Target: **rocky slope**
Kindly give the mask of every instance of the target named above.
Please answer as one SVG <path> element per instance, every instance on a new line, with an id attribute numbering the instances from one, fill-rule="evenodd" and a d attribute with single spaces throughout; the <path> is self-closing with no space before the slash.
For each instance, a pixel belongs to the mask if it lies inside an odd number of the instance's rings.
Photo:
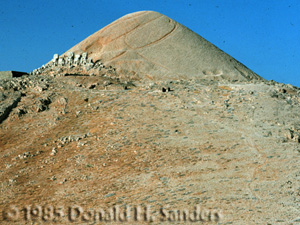
<path id="1" fill-rule="evenodd" d="M 202 207 L 202 220 L 216 219 L 210 211 L 221 217 L 220 224 L 292 224 L 300 221 L 299 210 L 300 193 L 299 179 L 300 175 L 299 164 L 300 97 L 299 88 L 289 85 L 264 80 L 254 76 L 251 81 L 232 81 L 224 76 L 217 80 L 212 76 L 190 76 L 187 72 L 184 79 L 164 77 L 152 80 L 145 77 L 121 73 L 117 63 L 116 68 L 104 63 L 99 70 L 94 59 L 93 67 L 66 65 L 48 65 L 30 75 L 17 78 L 0 80 L 0 180 L 0 194 L 1 224 L 42 224 L 46 222 L 61 224 L 78 223 L 99 224 L 99 218 L 95 217 L 95 210 L 107 209 L 106 222 L 111 220 L 108 209 L 116 205 L 122 209 L 126 206 L 150 206 L 154 224 L 184 224 L 194 222 L 191 215 L 187 221 L 179 221 L 185 209 L 191 213 L 197 205 Z M 69 207 L 83 207 L 79 217 L 69 215 Z"/>
<path id="2" fill-rule="evenodd" d="M 247 224 L 289 222 L 299 218 L 298 212 L 299 192 L 299 101 L 298 88 L 282 84 L 260 83 L 240 83 L 236 84 L 215 82 L 183 80 L 173 80 L 146 84 L 137 82 L 125 91 L 124 84 L 109 78 L 94 76 L 62 76 L 50 77 L 41 75 L 24 77 L 1 83 L 1 89 L 4 94 L 11 92 L 11 83 L 17 83 L 16 88 L 21 94 L 20 100 L 0 126 L 0 156 L 3 162 L 0 166 L 1 181 L 1 209 L 13 204 L 21 208 L 25 205 L 80 205 L 85 209 L 111 206 L 115 204 L 137 205 L 149 204 L 157 213 L 160 207 L 169 205 L 170 209 L 193 208 L 197 203 L 206 208 L 222 210 L 224 224 L 231 222 L 239 224 L 247 220 Z M 69 221 L 65 217 L 62 222 Z"/>

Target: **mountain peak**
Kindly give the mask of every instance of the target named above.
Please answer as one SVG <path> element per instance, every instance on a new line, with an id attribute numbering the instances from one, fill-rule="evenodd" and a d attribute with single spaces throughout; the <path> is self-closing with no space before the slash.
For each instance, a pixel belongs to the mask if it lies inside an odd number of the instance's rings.
<path id="1" fill-rule="evenodd" d="M 100 60 L 115 67 L 120 74 L 125 74 L 132 77 L 138 77 L 142 79 L 150 78 L 155 80 L 168 79 L 193 79 L 201 78 L 217 80 L 222 79 L 233 81 L 239 81 L 262 80 L 262 78 L 202 37 L 179 23 L 162 14 L 152 11 L 140 11 L 134 13 L 128 14 L 113 22 L 90 36 L 67 51 L 79 54 L 86 52 L 92 57 L 94 62 Z"/>

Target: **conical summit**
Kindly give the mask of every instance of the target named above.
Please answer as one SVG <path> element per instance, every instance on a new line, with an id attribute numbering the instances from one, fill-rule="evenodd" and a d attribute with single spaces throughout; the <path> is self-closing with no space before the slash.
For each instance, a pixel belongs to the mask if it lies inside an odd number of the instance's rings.
<path id="1" fill-rule="evenodd" d="M 231 81 L 239 81 L 262 80 L 262 78 L 230 56 L 191 30 L 166 16 L 157 12 L 149 11 L 141 11 L 135 13 L 129 14 L 113 22 L 90 36 L 72 48 L 68 51 L 77 54 L 87 53 L 94 61 L 101 60 L 106 64 L 110 64 L 118 70 L 119 74 L 129 74 L 133 77 L 138 77 L 144 79 L 186 79 L 205 78 L 217 80 L 224 79 Z"/>

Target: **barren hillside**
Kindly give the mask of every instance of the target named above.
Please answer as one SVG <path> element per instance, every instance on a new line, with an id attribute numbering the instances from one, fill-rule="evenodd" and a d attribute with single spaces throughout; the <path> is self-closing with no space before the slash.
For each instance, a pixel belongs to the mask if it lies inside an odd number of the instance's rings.
<path id="1" fill-rule="evenodd" d="M 196 73 L 206 64 L 201 62 L 196 69 L 187 67 L 186 72 L 169 64 L 166 75 L 156 67 L 148 68 L 148 75 L 143 74 L 147 69 L 144 63 L 126 70 L 131 58 L 125 56 L 137 51 L 127 49 L 122 63 L 119 57 L 110 60 L 104 57 L 111 39 L 102 42 L 104 47 L 98 55 L 95 48 L 81 47 L 90 42 L 84 41 L 70 50 L 61 59 L 57 58 L 29 75 L 18 78 L 0 80 L 0 180 L 0 194 L 1 224 L 70 224 L 123 223 L 125 206 L 132 206 L 128 224 L 149 223 L 151 218 L 154 224 L 174 224 L 199 223 L 203 220 L 218 220 L 218 224 L 292 224 L 300 221 L 299 208 L 300 195 L 299 188 L 300 97 L 298 87 L 264 80 L 226 54 L 213 58 L 220 50 L 208 43 L 207 54 L 212 60 L 211 68 L 222 67 L 222 76 L 217 77 L 212 74 Z M 135 27 L 132 21 L 137 16 L 148 14 L 137 22 L 145 24 L 151 15 L 154 21 L 166 20 L 165 16 L 142 12 L 124 17 L 98 32 L 108 38 L 113 36 L 112 27 L 127 22 L 136 29 L 143 29 L 146 25 Z M 118 208 L 122 211 L 121 216 L 112 218 L 109 210 Z M 141 218 L 135 218 L 134 214 L 140 205 Z M 168 21 L 179 29 L 188 29 L 172 21 Z M 201 206 L 200 214 L 193 213 L 196 206 Z M 130 40 L 131 45 L 142 45 L 139 41 Z M 226 57 L 226 63 L 221 64 L 218 57 Z M 75 59 L 79 53 L 82 60 L 76 64 Z M 84 51 L 92 60 L 85 61 Z M 105 212 L 103 218 L 99 217 L 102 208 Z M 172 74 L 177 70 L 180 75 Z M 216 52 L 210 53 L 212 47 Z M 156 56 L 152 51 L 150 57 Z M 173 42 L 167 42 L 171 47 Z"/>

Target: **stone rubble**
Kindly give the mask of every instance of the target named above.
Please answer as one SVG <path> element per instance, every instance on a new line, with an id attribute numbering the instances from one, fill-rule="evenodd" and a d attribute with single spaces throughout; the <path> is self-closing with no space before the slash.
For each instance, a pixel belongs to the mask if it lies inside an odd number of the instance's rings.
<path id="1" fill-rule="evenodd" d="M 58 54 L 54 54 L 53 59 L 48 63 L 30 72 L 30 75 L 52 74 L 53 75 L 58 72 L 66 75 L 70 74 L 93 75 L 100 75 L 109 74 L 112 78 L 116 73 L 116 69 L 110 66 L 106 68 L 104 64 L 99 60 L 93 63 L 93 59 L 85 52 L 81 54 L 75 54 L 72 52 L 68 52 L 66 56 L 65 55 L 59 56 Z M 107 69 L 104 72 L 103 69 Z"/>

